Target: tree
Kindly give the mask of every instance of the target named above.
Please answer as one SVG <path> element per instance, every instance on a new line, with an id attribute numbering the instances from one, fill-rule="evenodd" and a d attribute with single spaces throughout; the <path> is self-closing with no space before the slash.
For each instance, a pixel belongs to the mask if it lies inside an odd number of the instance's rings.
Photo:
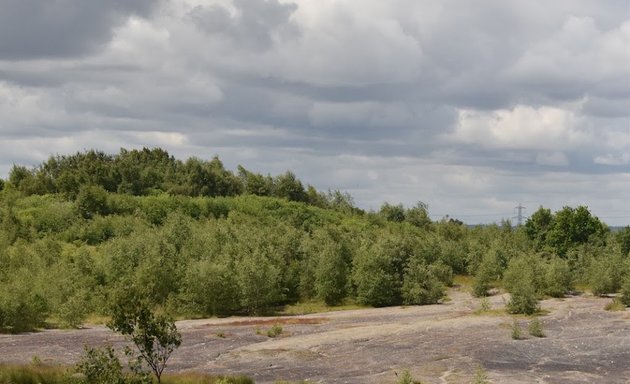
<path id="1" fill-rule="evenodd" d="M 181 335 L 177 329 L 173 320 L 167 316 L 154 314 L 146 302 L 140 299 L 137 294 L 133 294 L 133 288 L 130 294 L 122 294 L 114 300 L 114 304 L 111 310 L 111 321 L 107 324 L 109 328 L 126 336 L 133 342 L 139 352 L 138 361 L 144 361 L 155 375 L 159 384 L 167 362 L 173 351 L 181 345 Z"/>
<path id="2" fill-rule="evenodd" d="M 615 234 L 615 238 L 619 245 L 623 256 L 627 256 L 630 252 L 630 226 L 626 226 Z"/>
<path id="3" fill-rule="evenodd" d="M 281 198 L 285 198 L 291 201 L 306 202 L 308 197 L 300 180 L 296 177 L 294 173 L 288 171 L 283 174 L 277 176 L 274 180 L 274 195 Z"/>
<path id="4" fill-rule="evenodd" d="M 507 305 L 508 312 L 515 314 L 532 314 L 538 310 L 538 303 L 537 292 L 541 284 L 537 282 L 537 278 L 540 274 L 539 267 L 534 256 L 526 255 L 511 260 L 504 275 L 503 282 L 505 287 L 511 295 L 510 300 Z"/>
<path id="5" fill-rule="evenodd" d="M 591 215 L 586 206 L 580 206 L 576 208 L 566 207 L 555 213 L 552 227 L 547 236 L 547 243 L 561 256 L 565 256 L 568 250 L 576 245 L 590 243 L 604 243 L 608 228 L 596 217 Z"/>
<path id="6" fill-rule="evenodd" d="M 433 274 L 428 266 L 421 260 L 410 260 L 409 265 L 405 268 L 405 272 L 402 290 L 402 296 L 405 304 L 421 305 L 428 304 L 435 304 L 443 297 L 443 288 L 442 284 Z"/>
<path id="7" fill-rule="evenodd" d="M 81 188 L 76 200 L 76 205 L 80 215 L 84 218 L 89 219 L 98 214 L 100 215 L 104 215 L 108 213 L 107 197 L 108 197 L 107 193 L 104 188 L 100 186 L 88 185 Z"/>
<path id="8" fill-rule="evenodd" d="M 539 250 L 546 243 L 547 237 L 547 233 L 551 228 L 553 224 L 553 216 L 550 209 L 546 209 L 541 206 L 537 211 L 532 214 L 526 222 L 524 227 L 526 233 L 530 239 L 534 240 L 536 246 Z"/>
<path id="9" fill-rule="evenodd" d="M 396 222 L 403 222 L 405 219 L 405 212 L 404 208 L 402 204 L 394 205 L 390 204 L 386 202 L 381 206 L 379 213 L 384 218 L 389 221 Z"/>
<path id="10" fill-rule="evenodd" d="M 425 228 L 429 226 L 431 222 L 428 211 L 428 205 L 422 202 L 418 202 L 415 206 L 407 210 L 405 216 L 405 220 L 415 226 L 421 228 Z"/>
<path id="11" fill-rule="evenodd" d="M 348 269 L 346 261 L 348 252 L 345 246 L 329 239 L 323 246 L 318 258 L 318 263 L 315 272 L 315 279 L 316 291 L 319 297 L 324 300 L 327 305 L 337 305 L 342 301 L 346 293 L 346 288 Z"/>

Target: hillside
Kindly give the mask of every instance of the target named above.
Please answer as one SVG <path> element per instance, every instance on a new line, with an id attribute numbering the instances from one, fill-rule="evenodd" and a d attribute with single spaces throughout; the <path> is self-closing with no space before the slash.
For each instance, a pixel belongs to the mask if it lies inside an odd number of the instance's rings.
<path id="1" fill-rule="evenodd" d="M 514 229 L 508 224 L 469 228 L 454 220 L 431 222 L 425 204 L 406 209 L 400 205 L 384 204 L 379 212 L 364 212 L 353 206 L 351 197 L 337 192 L 320 193 L 303 185 L 291 172 L 275 177 L 253 174 L 240 167 L 238 175 L 224 169 L 217 158 L 207 162 L 196 159 L 176 160 L 161 150 L 125 151 L 113 156 L 94 151 L 53 158 L 33 169 L 15 165 L 0 195 L 0 328 L 11 333 L 46 326 L 76 327 L 92 316 L 107 316 L 110 304 L 120 296 L 133 294 L 144 299 L 153 307 L 181 317 L 273 313 L 289 303 L 319 301 L 331 306 L 347 303 L 376 306 L 440 303 L 455 274 L 473 276 L 474 293 L 483 297 L 491 287 L 503 286 L 516 298 L 510 311 L 530 313 L 542 296 L 561 296 L 574 289 L 576 283 L 589 285 L 596 294 L 619 291 L 627 274 L 628 229 L 613 234 L 584 207 L 566 208 L 556 213 L 540 208 L 522 228 Z M 253 187 L 259 179 L 266 180 L 267 190 Z M 192 177 L 196 168 L 203 177 Z"/>

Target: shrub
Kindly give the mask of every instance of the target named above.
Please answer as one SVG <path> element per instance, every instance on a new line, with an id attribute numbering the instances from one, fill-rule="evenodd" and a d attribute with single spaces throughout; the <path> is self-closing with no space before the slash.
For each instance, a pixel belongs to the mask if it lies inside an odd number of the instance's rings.
<path id="1" fill-rule="evenodd" d="M 7 284 L 0 285 L 0 331 L 6 331 L 14 333 L 34 330 L 36 328 L 43 326 L 49 312 L 48 307 L 48 303 L 44 297 L 32 289 L 28 282 L 31 281 L 28 277 L 20 278 L 23 273 L 19 273 Z"/>
<path id="2" fill-rule="evenodd" d="M 543 293 L 553 297 L 562 297 L 573 288 L 573 280 L 570 268 L 566 260 L 557 257 L 553 257 L 546 266 L 544 277 L 544 286 Z"/>
<path id="3" fill-rule="evenodd" d="M 600 295 L 617 292 L 621 286 L 624 262 L 620 256 L 605 256 L 595 259 L 591 265 L 589 282 L 591 286 L 591 290 L 594 295 Z"/>
<path id="4" fill-rule="evenodd" d="M 540 338 L 545 336 L 542 323 L 538 318 L 535 318 L 529 323 L 528 328 L 528 333 L 533 336 L 535 337 L 539 337 Z"/>
<path id="5" fill-rule="evenodd" d="M 397 382 L 395 383 L 398 384 L 412 384 L 416 383 L 413 378 L 409 370 L 404 370 L 399 377 Z"/>
<path id="6" fill-rule="evenodd" d="M 328 305 L 338 305 L 342 301 L 346 294 L 346 287 L 348 271 L 345 254 L 347 253 L 345 247 L 329 240 L 324 246 L 319 255 L 317 266 L 315 272 L 315 286 L 317 294 Z"/>
<path id="7" fill-rule="evenodd" d="M 630 274 L 626 274 L 626 276 L 623 281 L 622 283 L 621 290 L 621 294 L 619 298 L 620 302 L 625 306 L 630 306 Z"/>
<path id="8" fill-rule="evenodd" d="M 143 301 L 132 294 L 116 298 L 111 312 L 112 318 L 108 324 L 109 328 L 126 336 L 133 342 L 139 353 L 135 371 L 139 373 L 141 362 L 146 363 L 154 374 L 159 384 L 161 381 L 161 377 L 171 353 L 181 345 L 181 335 L 178 331 L 173 320 L 163 315 L 155 315 Z"/>
<path id="9" fill-rule="evenodd" d="M 281 325 L 277 324 L 274 324 L 267 332 L 267 336 L 271 338 L 274 338 L 282 334 L 283 333 L 283 329 Z"/>
<path id="10" fill-rule="evenodd" d="M 443 297 L 443 287 L 440 281 L 431 273 L 430 268 L 423 263 L 413 259 L 405 270 L 402 292 L 403 300 L 405 304 L 414 304 L 418 305 L 429 304 L 435 304 Z"/>
<path id="11" fill-rule="evenodd" d="M 511 296 L 510 300 L 507 305 L 508 312 L 515 314 L 532 314 L 538 310 L 537 287 L 540 286 L 535 277 L 537 273 L 535 270 L 536 265 L 533 257 L 520 257 L 510 261 L 508 268 L 504 276 L 504 286 L 510 292 Z"/>
<path id="12" fill-rule="evenodd" d="M 483 366 L 479 365 L 476 369 L 472 384 L 489 384 L 489 381 L 488 376 Z"/>
<path id="13" fill-rule="evenodd" d="M 122 371 L 122 365 L 115 352 L 112 346 L 107 346 L 100 348 L 92 348 L 85 345 L 85 352 L 75 368 L 76 371 L 84 376 L 87 383 L 94 384 L 125 384 L 125 377 Z"/>
<path id="14" fill-rule="evenodd" d="M 511 335 L 512 339 L 516 340 L 520 340 L 521 338 L 521 329 L 517 319 L 513 319 L 513 322 L 511 326 Z"/>

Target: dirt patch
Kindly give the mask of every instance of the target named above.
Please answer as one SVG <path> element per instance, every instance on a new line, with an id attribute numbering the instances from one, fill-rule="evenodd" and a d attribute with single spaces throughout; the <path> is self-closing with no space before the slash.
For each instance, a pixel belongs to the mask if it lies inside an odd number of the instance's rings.
<path id="1" fill-rule="evenodd" d="M 224 327 L 243 326 L 272 326 L 277 324 L 280 325 L 307 325 L 320 324 L 329 320 L 328 319 L 322 318 L 287 317 L 276 317 L 274 318 L 263 318 L 249 319 L 233 321 L 219 324 Z M 208 323 L 207 326 L 217 325 L 216 324 Z"/>
<path id="2" fill-rule="evenodd" d="M 396 383 L 396 375 L 407 369 L 424 383 L 471 383 L 477 367 L 482 366 L 494 383 L 547 383 L 562 384 L 585 383 L 627 383 L 630 376 L 630 325 L 629 311 L 609 312 L 602 309 L 609 300 L 590 296 L 578 296 L 542 301 L 546 314 L 541 319 L 546 337 L 539 339 L 526 334 L 530 318 L 518 317 L 525 340 L 511 340 L 512 317 L 501 311 L 507 299 L 503 294 L 490 297 L 490 313 L 479 312 L 480 302 L 462 290 L 452 289 L 449 293 L 450 301 L 439 305 L 365 309 L 309 315 L 272 318 L 237 318 L 190 320 L 176 323 L 183 334 L 183 344 L 174 354 L 166 371 L 207 372 L 217 374 L 245 374 L 253 377 L 257 383 L 272 383 L 278 380 L 308 380 L 312 382 L 361 384 Z M 126 341 L 100 325 L 85 329 L 68 331 L 54 330 L 18 335 L 0 335 L 0 362 L 29 363 L 34 356 L 51 363 L 74 364 L 82 353 L 84 344 L 97 345 L 110 343 L 119 349 Z M 269 338 L 257 328 L 281 324 L 285 333 L 279 338 Z"/>

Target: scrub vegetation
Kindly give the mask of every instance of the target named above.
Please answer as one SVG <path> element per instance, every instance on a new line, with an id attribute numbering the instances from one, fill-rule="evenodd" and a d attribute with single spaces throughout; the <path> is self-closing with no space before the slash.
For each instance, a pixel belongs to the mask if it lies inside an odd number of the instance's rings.
<path id="1" fill-rule="evenodd" d="M 454 219 L 430 220 L 425 203 L 408 208 L 385 203 L 378 212 L 365 212 L 354 205 L 351 196 L 337 191 L 320 192 L 303 184 L 291 171 L 277 176 L 257 174 L 239 166 L 236 173 L 225 169 L 219 158 L 177 160 L 161 149 L 121 150 L 116 156 L 94 151 L 52 157 L 35 168 L 14 165 L 0 192 L 0 328 L 4 332 L 21 332 L 46 326 L 79 327 L 89 318 L 110 317 L 109 304 L 121 297 L 141 297 L 147 308 L 179 318 L 239 314 L 274 314 L 288 306 L 317 302 L 330 306 L 355 305 L 376 306 L 438 304 L 456 274 L 471 276 L 473 293 L 482 298 L 494 288 L 504 288 L 512 294 L 506 308 L 513 313 L 533 314 L 538 310 L 538 300 L 544 296 L 560 297 L 580 286 L 588 286 L 597 296 L 622 291 L 620 302 L 628 305 L 630 228 L 614 233 L 585 207 L 566 207 L 556 213 L 542 207 L 519 229 L 509 224 L 469 227 Z"/>

